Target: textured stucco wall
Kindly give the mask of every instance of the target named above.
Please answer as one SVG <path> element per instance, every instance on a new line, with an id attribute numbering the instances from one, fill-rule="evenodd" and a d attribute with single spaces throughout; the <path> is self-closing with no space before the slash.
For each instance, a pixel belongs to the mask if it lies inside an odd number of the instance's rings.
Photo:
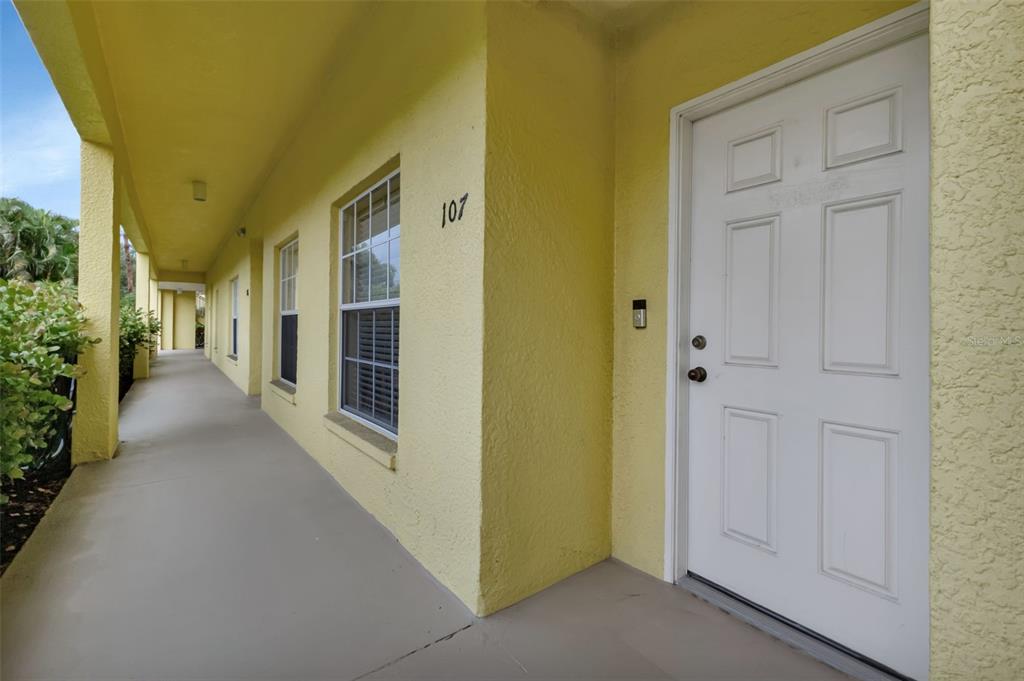
<path id="1" fill-rule="evenodd" d="M 610 555 L 609 499 L 610 487 L 612 286 L 612 63 L 607 37 L 577 12 L 553 4 L 493 3 L 488 6 L 486 229 L 484 269 L 483 510 L 480 612 L 494 612 Z"/>
<path id="2" fill-rule="evenodd" d="M 145 315 L 150 309 L 150 259 L 148 254 L 137 252 L 135 266 L 135 297 L 136 307 Z M 133 378 L 137 379 L 150 377 L 150 356 L 148 350 L 138 350 L 135 355 L 133 370 Z"/>
<path id="3" fill-rule="evenodd" d="M 196 295 L 194 291 L 183 291 L 174 295 L 174 327 L 173 336 L 175 349 L 195 349 L 196 313 Z"/>
<path id="4" fill-rule="evenodd" d="M 262 297 L 262 244 L 261 240 L 231 234 L 224 242 L 213 264 L 206 274 L 206 288 L 208 297 L 206 343 L 211 361 L 243 391 L 250 395 L 260 394 L 261 348 L 259 344 L 261 331 L 259 320 L 253 317 L 261 315 Z M 239 326 L 238 351 L 236 359 L 228 357 L 231 347 L 231 307 L 230 280 L 237 277 L 239 282 Z M 211 314 L 210 297 L 213 301 Z"/>
<path id="5" fill-rule="evenodd" d="M 345 29 L 316 101 L 244 219 L 250 237 L 263 240 L 262 318 L 257 321 L 262 339 L 262 407 L 444 584 L 472 608 L 478 603 L 480 547 L 480 431 L 483 305 L 485 8 L 476 3 L 382 3 L 360 6 L 357 20 Z M 334 205 L 399 155 L 402 175 L 402 280 L 400 390 L 402 407 L 396 469 L 391 471 L 366 454 L 375 448 L 355 435 L 340 436 L 326 426 L 324 415 L 336 405 L 337 240 L 332 225 Z M 299 237 L 297 392 L 291 397 L 270 386 L 275 364 L 276 247 L 293 233 Z M 439 213 L 441 204 L 469 192 L 463 220 L 442 230 Z M 219 311 L 226 312 L 226 288 L 220 283 Z"/>
<path id="6" fill-rule="evenodd" d="M 160 312 L 161 328 L 160 349 L 165 350 L 169 350 L 174 348 L 174 324 L 175 320 L 174 307 L 174 302 L 175 292 L 171 290 L 161 289 L 159 293 L 160 297 Z"/>
<path id="7" fill-rule="evenodd" d="M 663 572 L 666 337 L 669 111 L 672 107 L 830 39 L 910 3 L 904 2 L 702 2 L 671 5 L 642 25 L 618 37 L 616 48 L 615 133 L 615 228 L 613 460 L 612 525 L 613 555 L 660 578 Z M 626 311 L 632 298 L 648 298 L 648 330 L 635 332 Z"/>
<path id="8" fill-rule="evenodd" d="M 78 382 L 78 403 L 73 425 L 75 435 L 72 450 L 73 463 L 113 458 L 118 442 L 118 351 L 120 290 L 119 197 L 113 151 L 108 147 L 82 141 L 81 148 L 81 204 L 79 236 L 79 264 L 78 297 L 88 318 L 86 333 L 102 341 L 85 351 L 80 359 L 80 367 L 83 373 Z"/>
<path id="9" fill-rule="evenodd" d="M 977 0 L 970 2 L 943 0 L 932 4 L 931 27 L 932 135 L 932 490 L 931 513 L 932 681 L 997 679 L 1007 681 L 1024 679 L 1024 3 L 1019 1 Z"/>

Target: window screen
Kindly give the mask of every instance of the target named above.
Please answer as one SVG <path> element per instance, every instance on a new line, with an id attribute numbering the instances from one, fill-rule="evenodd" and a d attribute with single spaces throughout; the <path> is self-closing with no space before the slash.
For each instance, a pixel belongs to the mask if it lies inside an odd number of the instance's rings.
<path id="1" fill-rule="evenodd" d="M 298 318 L 297 293 L 298 241 L 295 240 L 280 248 L 280 288 L 279 292 L 280 310 L 279 328 L 280 332 L 279 345 L 279 375 L 280 379 L 293 385 L 297 384 L 297 324 Z"/>
<path id="2" fill-rule="evenodd" d="M 361 195 L 340 210 L 339 222 L 341 250 L 340 285 L 341 331 L 340 408 L 390 432 L 398 433 L 398 391 L 400 268 L 400 175 L 396 172 Z"/>

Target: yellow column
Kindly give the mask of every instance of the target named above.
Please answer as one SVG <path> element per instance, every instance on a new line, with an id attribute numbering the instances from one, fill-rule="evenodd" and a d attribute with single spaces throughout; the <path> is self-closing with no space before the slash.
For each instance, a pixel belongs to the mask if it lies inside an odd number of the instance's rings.
<path id="1" fill-rule="evenodd" d="M 250 243 L 250 276 L 248 292 L 248 297 L 243 304 L 247 305 L 248 360 L 249 372 L 248 395 L 257 395 L 261 394 L 262 380 L 262 300 L 263 278 L 263 241 L 252 239 Z"/>
<path id="2" fill-rule="evenodd" d="M 148 254 L 136 252 L 136 277 L 135 288 L 137 308 L 145 315 L 150 308 L 150 288 L 149 284 L 150 274 L 150 260 Z M 150 374 L 149 365 L 149 350 L 145 347 L 139 347 L 136 352 L 133 370 L 134 379 L 148 378 Z"/>
<path id="3" fill-rule="evenodd" d="M 194 291 L 183 291 L 176 294 L 174 300 L 174 325 L 172 337 L 175 349 L 195 349 L 196 317 L 196 296 Z"/>
<path id="4" fill-rule="evenodd" d="M 120 278 L 118 197 L 114 155 L 110 148 L 85 141 L 81 143 L 81 210 L 79 232 L 79 269 L 78 296 L 88 318 L 87 334 L 101 338 L 101 342 L 84 352 L 79 361 L 84 372 L 78 382 L 77 410 L 73 423 L 72 459 L 74 463 L 110 459 L 115 456 L 118 442 L 118 379 L 119 283 Z"/>
<path id="5" fill-rule="evenodd" d="M 149 289 L 149 310 L 155 313 L 158 320 L 160 319 L 160 302 L 159 298 L 160 294 L 157 282 L 155 278 L 151 278 L 148 283 Z M 159 338 L 157 338 L 149 353 L 151 363 L 157 356 L 157 351 L 159 344 Z M 151 277 L 156 273 L 151 271 Z"/>
<path id="6" fill-rule="evenodd" d="M 977 0 L 973 2 L 935 2 L 931 4 L 932 191 L 931 196 L 931 506 L 930 510 L 931 680 L 1019 681 L 1024 678 L 1024 522 L 1024 476 L 1022 472 L 1024 429 L 1024 169 L 1024 99 L 1021 95 L 1024 15 L 1019 4 Z"/>
<path id="7" fill-rule="evenodd" d="M 171 290 L 160 290 L 161 310 L 161 339 L 160 348 L 164 350 L 169 350 L 174 349 L 175 305 L 175 291 Z"/>

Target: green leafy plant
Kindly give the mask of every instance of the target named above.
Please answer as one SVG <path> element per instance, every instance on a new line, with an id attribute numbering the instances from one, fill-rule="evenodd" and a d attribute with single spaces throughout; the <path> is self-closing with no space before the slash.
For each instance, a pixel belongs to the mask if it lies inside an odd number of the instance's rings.
<path id="1" fill-rule="evenodd" d="M 147 321 L 149 333 L 149 341 L 148 348 L 152 350 L 157 347 L 161 330 L 161 323 L 158 318 L 155 311 L 151 310 L 147 312 Z"/>
<path id="2" fill-rule="evenodd" d="M 119 356 L 119 370 L 122 377 L 130 378 L 133 370 L 134 361 L 138 348 L 152 349 L 160 330 L 160 323 L 154 312 L 150 311 L 144 313 L 132 304 L 127 302 L 121 306 L 120 315 Z"/>
<path id="3" fill-rule="evenodd" d="M 32 452 L 42 448 L 55 433 L 54 420 L 57 413 L 71 408 L 71 401 L 53 390 L 54 381 L 58 376 L 73 377 L 80 373 L 75 363 L 78 355 L 100 339 L 88 337 L 84 332 L 86 319 L 72 286 L 64 283 L 11 281 L 0 279 L 0 475 L 14 479 L 23 477 L 22 467 L 32 462 Z"/>
<path id="4" fill-rule="evenodd" d="M 0 198 L 0 279 L 26 281 L 75 281 L 77 277 L 78 261 L 78 221 L 34 207 L 16 198 Z"/>

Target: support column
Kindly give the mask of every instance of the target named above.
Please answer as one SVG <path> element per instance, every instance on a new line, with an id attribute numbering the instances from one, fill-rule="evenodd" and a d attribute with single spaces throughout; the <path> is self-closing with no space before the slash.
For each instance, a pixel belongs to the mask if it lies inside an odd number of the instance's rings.
<path id="1" fill-rule="evenodd" d="M 174 320 L 172 336 L 174 349 L 195 349 L 196 319 L 196 296 L 194 291 L 182 291 L 174 295 Z"/>
<path id="2" fill-rule="evenodd" d="M 248 331 L 248 358 L 249 372 L 248 395 L 261 395 L 262 379 L 262 333 L 263 251 L 263 240 L 250 239 L 249 247 L 250 271 L 247 305 Z"/>
<path id="3" fill-rule="evenodd" d="M 101 338 L 101 342 L 85 351 L 78 361 L 83 372 L 78 381 L 77 411 L 73 421 L 72 461 L 76 463 L 110 459 L 115 456 L 118 442 L 118 361 L 120 261 L 119 256 L 119 201 L 113 151 L 105 146 L 83 141 L 81 145 L 81 210 L 79 232 L 79 269 L 78 296 L 88 318 L 87 335 Z"/>
<path id="4" fill-rule="evenodd" d="M 154 313 L 159 321 L 160 317 L 160 306 L 158 282 L 155 277 L 148 282 L 149 290 L 149 304 L 148 309 Z M 156 359 L 160 341 L 158 336 L 149 352 L 150 362 Z M 155 274 L 151 265 L 151 278 Z"/>
<path id="5" fill-rule="evenodd" d="M 1024 599 L 1021 595 L 1024 573 L 1024 486 L 1021 444 L 1024 440 L 1024 228 L 1024 100 L 1021 96 L 1024 13 L 1018 2 L 975 1 L 931 3 L 930 55 L 932 143 L 931 241 L 931 475 L 930 537 L 931 679 L 1024 679 Z"/>
<path id="6" fill-rule="evenodd" d="M 164 350 L 170 350 L 175 348 L 174 340 L 175 324 L 175 291 L 171 290 L 160 290 L 161 310 L 161 339 L 160 348 Z"/>
<path id="7" fill-rule="evenodd" d="M 136 280 L 135 284 L 136 298 L 136 305 L 145 317 L 149 307 L 149 292 L 150 260 L 148 254 L 136 252 Z M 149 352 L 147 348 L 141 346 L 136 352 L 133 369 L 133 379 L 149 378 Z"/>

